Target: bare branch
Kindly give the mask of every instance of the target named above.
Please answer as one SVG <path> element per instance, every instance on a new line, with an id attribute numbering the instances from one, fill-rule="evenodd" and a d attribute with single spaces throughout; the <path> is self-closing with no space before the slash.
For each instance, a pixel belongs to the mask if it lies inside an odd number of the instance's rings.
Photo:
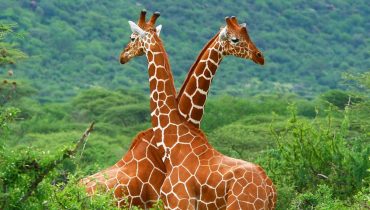
<path id="1" fill-rule="evenodd" d="M 27 192 L 21 197 L 19 201 L 22 202 L 26 201 L 32 193 L 36 190 L 39 183 L 47 176 L 49 172 L 55 168 L 55 167 L 66 159 L 70 158 L 76 154 L 77 152 L 86 141 L 92 131 L 93 131 L 94 123 L 93 121 L 83 134 L 82 136 L 77 143 L 73 150 L 67 149 L 65 150 L 60 158 L 52 162 L 48 165 L 43 168 L 41 173 L 38 174 L 36 178 L 31 184 L 28 188 Z"/>

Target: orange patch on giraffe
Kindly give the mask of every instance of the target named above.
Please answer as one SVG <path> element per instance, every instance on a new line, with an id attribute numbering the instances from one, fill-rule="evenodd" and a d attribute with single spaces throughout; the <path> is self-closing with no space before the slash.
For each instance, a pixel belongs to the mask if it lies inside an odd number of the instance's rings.
<path id="1" fill-rule="evenodd" d="M 200 109 L 193 107 L 191 114 L 191 118 L 196 120 L 199 121 L 200 121 L 200 120 L 202 117 L 203 113 L 203 109 Z"/>
<path id="2" fill-rule="evenodd" d="M 179 170 L 176 166 L 176 168 L 173 168 L 169 178 L 170 178 L 171 183 L 174 184 L 178 182 L 179 180 Z"/>
<path id="3" fill-rule="evenodd" d="M 193 151 L 196 155 L 200 155 L 205 152 L 208 148 L 209 147 L 204 144 L 203 144 L 199 146 L 197 146 L 197 147 L 193 149 Z M 196 145 L 192 144 L 193 147 Z"/>
<path id="4" fill-rule="evenodd" d="M 218 56 L 219 58 L 218 53 L 216 50 L 212 49 L 210 53 L 210 54 L 209 58 L 212 59 L 212 60 L 217 62 L 218 60 Z"/>
<path id="5" fill-rule="evenodd" d="M 233 187 L 233 191 L 232 191 L 234 195 L 238 196 L 242 194 L 240 193 L 244 192 L 242 191 L 243 187 L 244 186 L 242 186 L 237 182 L 235 183 L 234 183 Z"/>
<path id="6" fill-rule="evenodd" d="M 154 56 L 154 63 L 156 63 L 156 65 L 160 65 L 164 66 L 164 62 L 165 60 L 163 56 L 161 55 L 163 54 L 158 54 Z"/>
<path id="7" fill-rule="evenodd" d="M 208 202 L 214 202 L 216 199 L 216 197 L 214 189 L 211 188 L 206 185 L 202 185 L 204 186 L 201 186 L 201 198 L 199 198 L 203 201 Z"/>
<path id="8" fill-rule="evenodd" d="M 141 189 L 134 186 L 138 186 L 142 184 L 142 183 L 137 177 L 133 177 L 129 180 L 128 185 L 128 190 L 129 194 L 134 195 L 140 194 L 140 191 Z"/>
<path id="9" fill-rule="evenodd" d="M 265 190 L 262 186 L 258 186 L 258 198 L 259 198 L 263 199 L 267 197 L 266 191 Z"/>
<path id="10" fill-rule="evenodd" d="M 184 162 L 186 164 L 182 165 L 187 168 L 191 174 L 197 173 L 196 172 L 199 166 L 199 161 L 197 157 L 193 154 L 191 154 L 187 156 Z M 192 164 L 189 164 L 190 163 Z"/>
<path id="11" fill-rule="evenodd" d="M 203 107 L 205 103 L 207 96 L 207 95 L 200 93 L 199 89 L 194 96 L 193 99 L 193 101 L 196 105 L 201 106 Z M 205 91 L 208 89 L 203 89 L 201 90 Z M 205 82 L 208 83 L 209 85 L 209 82 Z M 202 85 L 203 87 L 205 86 L 203 85 Z"/>
<path id="12" fill-rule="evenodd" d="M 184 198 L 183 198 L 180 200 L 178 205 L 179 209 L 191 209 L 190 207 L 190 203 L 187 197 L 186 197 Z"/>
<path id="13" fill-rule="evenodd" d="M 184 126 L 180 126 L 178 129 L 178 132 L 179 136 L 185 135 L 185 134 L 189 132 L 189 128 Z"/>
<path id="14" fill-rule="evenodd" d="M 194 72 L 196 75 L 197 76 L 201 75 L 202 73 L 203 72 L 198 70 L 201 69 L 201 70 L 205 69 L 206 65 L 206 63 L 202 61 L 201 62 L 200 61 L 196 67 L 196 70 Z"/>
<path id="15" fill-rule="evenodd" d="M 247 192 L 250 194 L 251 194 L 255 197 L 257 197 L 256 193 L 257 195 L 257 187 L 254 183 L 250 183 L 246 189 L 244 190 Z"/>
<path id="16" fill-rule="evenodd" d="M 259 199 L 257 199 L 254 203 L 254 208 L 257 209 L 263 209 L 265 206 L 263 201 Z"/>
<path id="17" fill-rule="evenodd" d="M 159 117 L 159 119 L 161 127 L 165 127 L 169 122 L 169 119 L 167 115 L 165 115 L 161 114 Z"/>
<path id="18" fill-rule="evenodd" d="M 164 101 L 162 100 L 158 100 L 157 105 L 159 108 L 162 108 L 163 104 L 164 106 Z"/>
<path id="19" fill-rule="evenodd" d="M 207 205 L 205 203 L 201 202 L 199 202 L 198 207 L 198 209 L 207 209 Z"/>
<path id="20" fill-rule="evenodd" d="M 223 180 L 224 181 L 222 181 L 218 184 L 216 193 L 217 197 L 221 197 L 225 195 L 225 191 L 227 184 L 227 182 Z"/>
<path id="21" fill-rule="evenodd" d="M 262 183 L 261 177 L 256 173 L 253 173 L 253 182 L 257 185 L 261 185 Z"/>
<path id="22" fill-rule="evenodd" d="M 244 178 L 246 177 L 242 177 L 237 180 L 239 184 L 240 183 L 242 186 L 246 186 L 249 182 Z"/>
<path id="23" fill-rule="evenodd" d="M 168 79 L 168 75 L 166 71 L 163 67 L 158 67 L 156 70 L 156 78 L 159 79 L 163 80 Z"/>
<path id="24" fill-rule="evenodd" d="M 156 186 L 160 186 L 162 183 L 164 179 L 164 176 L 162 172 L 158 169 L 154 168 L 148 181 L 152 184 Z"/>
<path id="25" fill-rule="evenodd" d="M 157 87 L 157 81 L 154 79 L 152 79 L 149 84 L 150 85 L 150 89 L 151 91 L 155 91 Z"/>
<path id="26" fill-rule="evenodd" d="M 169 107 L 166 105 L 165 105 L 161 108 L 161 112 L 164 113 L 169 113 L 170 111 Z"/>
<path id="27" fill-rule="evenodd" d="M 165 92 L 168 94 L 172 94 L 170 95 L 174 94 L 172 87 L 173 87 L 171 84 L 170 80 L 166 81 L 164 85 L 165 87 L 164 86 Z"/>
<path id="28" fill-rule="evenodd" d="M 145 192 L 142 194 L 146 194 L 148 198 L 158 197 L 157 196 L 157 192 L 158 194 L 157 190 L 155 190 L 154 186 L 148 183 L 147 185 L 146 183 Z M 147 200 L 146 198 L 145 200 Z"/>
<path id="29" fill-rule="evenodd" d="M 155 65 L 152 63 L 151 63 L 148 68 L 148 73 L 150 77 L 155 75 L 156 71 Z"/>
<path id="30" fill-rule="evenodd" d="M 211 184 L 213 186 L 217 186 L 217 184 L 221 182 L 223 177 L 222 177 L 220 173 L 214 172 L 212 172 L 207 181 L 207 183 Z"/>
<path id="31" fill-rule="evenodd" d="M 193 76 L 192 76 L 189 81 L 186 87 L 185 92 L 189 94 L 189 95 L 193 95 L 193 94 L 196 90 L 197 87 L 196 82 L 196 78 Z"/>
<path id="32" fill-rule="evenodd" d="M 171 108 L 176 108 L 177 106 L 175 97 L 172 95 L 168 96 L 167 96 L 166 100 L 166 104 Z M 177 115 L 177 112 L 176 113 Z"/>
<path id="33" fill-rule="evenodd" d="M 179 104 L 179 108 L 180 110 L 183 114 L 187 114 L 188 116 L 191 106 L 191 102 L 190 98 L 184 95 L 180 98 Z"/>
<path id="34" fill-rule="evenodd" d="M 147 59 L 150 61 L 152 61 L 153 57 L 153 56 L 152 52 L 148 51 L 147 55 Z"/>
<path id="35" fill-rule="evenodd" d="M 175 182 L 178 184 L 175 184 L 173 188 L 176 193 L 180 198 L 184 198 L 188 197 L 188 196 L 185 185 L 184 183 L 179 183 Z"/>
<path id="36" fill-rule="evenodd" d="M 149 160 L 145 158 L 141 160 L 138 163 L 138 176 L 141 177 L 142 180 L 146 180 L 149 179 L 150 171 L 148 171 L 148 168 L 152 168 L 154 166 L 148 161 Z"/>
<path id="37" fill-rule="evenodd" d="M 169 135 L 176 135 L 176 139 L 178 138 L 177 133 L 177 126 L 176 126 L 172 124 L 171 124 L 167 126 L 166 130 L 166 134 Z"/>
<path id="38" fill-rule="evenodd" d="M 217 66 L 213 63 L 210 61 L 208 61 L 207 64 L 209 68 L 210 72 L 211 70 L 212 75 L 215 75 L 217 68 Z"/>
<path id="39" fill-rule="evenodd" d="M 167 98 L 165 93 L 161 92 L 160 94 L 159 92 L 159 96 L 158 99 L 162 101 L 165 101 L 166 99 Z"/>
<path id="40" fill-rule="evenodd" d="M 157 83 L 157 87 L 156 87 L 158 92 L 160 92 L 164 91 L 164 86 L 165 86 L 163 81 L 158 81 Z"/>
<path id="41" fill-rule="evenodd" d="M 156 102 L 155 102 L 152 100 L 150 100 L 150 108 L 151 110 L 155 110 L 157 106 Z"/>
<path id="42" fill-rule="evenodd" d="M 168 204 L 171 210 L 172 209 L 176 209 L 177 205 L 178 207 L 179 201 L 176 196 L 175 197 L 173 193 L 172 193 L 168 195 L 167 194 L 166 199 Z"/>
<path id="43" fill-rule="evenodd" d="M 153 98 L 155 102 L 156 101 L 158 100 L 158 92 L 156 90 L 153 94 Z"/>
<path id="44" fill-rule="evenodd" d="M 179 181 L 184 182 L 187 180 L 189 180 L 189 177 L 192 175 L 182 166 L 180 166 L 179 169 L 181 172 L 179 175 Z"/>
<path id="45" fill-rule="evenodd" d="M 204 76 L 208 78 L 209 78 L 213 75 L 210 74 L 212 73 L 211 70 L 207 69 L 208 70 L 204 70 Z"/>
<path id="46" fill-rule="evenodd" d="M 158 125 L 158 121 L 156 116 L 152 116 L 152 120 L 150 121 L 152 121 L 152 125 L 153 127 L 157 127 Z"/>
<path id="47" fill-rule="evenodd" d="M 220 58 L 219 57 L 217 53 L 217 57 L 211 60 L 213 61 L 210 61 L 210 59 L 207 63 L 208 66 L 211 71 L 214 72 L 217 68 L 219 66 L 215 65 L 218 64 Z"/>

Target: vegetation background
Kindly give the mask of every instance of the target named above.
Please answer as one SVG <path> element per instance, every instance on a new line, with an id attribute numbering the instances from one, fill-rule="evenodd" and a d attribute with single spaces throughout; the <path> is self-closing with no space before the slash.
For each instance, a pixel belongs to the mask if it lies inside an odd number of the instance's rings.
<path id="1" fill-rule="evenodd" d="M 245 1 L 159 1 L 86 1 L 26 0 L 12 1 L 0 0 L 0 209 L 115 209 L 109 195 L 102 194 L 90 200 L 76 184 L 80 178 L 112 165 L 125 154 L 134 136 L 143 129 L 150 127 L 148 93 L 146 66 L 145 58 L 136 59 L 122 67 L 118 61 L 118 55 L 129 40 L 130 32 L 127 21 L 136 19 L 141 8 L 162 13 L 159 22 L 164 25 L 161 35 L 169 55 L 177 86 L 179 89 L 189 68 L 204 44 L 224 25 L 224 17 L 234 15 L 242 22 L 247 22 L 249 34 L 266 58 L 266 64 L 262 67 L 240 59 L 226 56 L 213 82 L 202 127 L 212 144 L 224 154 L 260 164 L 267 172 L 277 186 L 279 195 L 278 209 L 370 209 L 370 94 L 370 47 L 369 42 L 370 6 L 366 0 L 344 1 L 277 1 L 267 0 Z M 97 122 L 95 128 L 82 154 L 69 157 L 44 175 L 47 168 L 65 155 L 67 150 L 75 144 L 91 121 Z M 36 187 L 32 185 L 40 176 L 41 181 Z"/>

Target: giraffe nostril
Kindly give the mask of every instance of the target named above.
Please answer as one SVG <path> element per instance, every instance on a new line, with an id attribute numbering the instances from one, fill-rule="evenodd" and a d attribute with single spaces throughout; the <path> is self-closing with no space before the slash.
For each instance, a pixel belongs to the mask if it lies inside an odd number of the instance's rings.
<path id="1" fill-rule="evenodd" d="M 263 57 L 261 56 L 263 55 L 259 52 L 255 55 L 259 58 Z"/>

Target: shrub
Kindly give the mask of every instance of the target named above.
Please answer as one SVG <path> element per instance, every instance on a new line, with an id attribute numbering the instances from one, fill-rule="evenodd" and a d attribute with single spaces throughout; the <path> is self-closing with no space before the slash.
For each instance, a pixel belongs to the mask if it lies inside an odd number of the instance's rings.
<path id="1" fill-rule="evenodd" d="M 370 166 L 370 162 L 368 158 L 370 154 L 370 144 L 365 145 L 361 148 L 353 148 L 348 145 L 348 141 L 351 139 L 348 135 L 349 131 L 349 107 L 345 110 L 342 123 L 339 127 L 334 125 L 329 111 L 326 123 L 316 119 L 311 122 L 306 120 L 297 118 L 295 106 L 291 106 L 292 117 L 288 122 L 285 131 L 274 132 L 275 138 L 278 148 L 280 159 L 279 167 L 270 170 L 277 170 L 289 177 L 289 179 L 294 185 L 299 192 L 316 189 L 318 185 L 324 184 L 333 189 L 333 193 L 334 197 L 344 199 L 353 195 L 363 187 L 363 180 L 370 175 L 367 170 Z M 366 138 L 364 135 L 357 138 Z"/>
<path id="2" fill-rule="evenodd" d="M 350 94 L 347 92 L 339 90 L 331 90 L 321 95 L 321 97 L 323 100 L 328 102 L 343 110 L 345 107 L 345 106 L 349 104 L 361 102 L 361 98 Z"/>

